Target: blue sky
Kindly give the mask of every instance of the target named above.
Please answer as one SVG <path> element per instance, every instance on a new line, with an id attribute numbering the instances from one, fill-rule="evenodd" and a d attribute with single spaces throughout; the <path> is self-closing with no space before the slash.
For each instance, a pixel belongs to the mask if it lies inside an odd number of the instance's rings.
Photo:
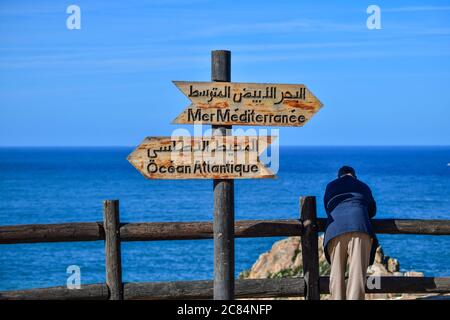
<path id="1" fill-rule="evenodd" d="M 0 5 L 0 146 L 131 146 L 139 144 L 145 136 L 170 135 L 175 126 L 169 123 L 187 106 L 188 101 L 170 81 L 175 80 L 209 81 L 210 77 L 210 51 L 214 49 L 228 49 L 232 51 L 232 80 L 238 82 L 304 83 L 326 105 L 304 128 L 284 128 L 280 130 L 280 144 L 285 145 L 450 145 L 450 1 L 235 1 L 174 0 L 86 1 L 1 0 Z M 81 7 L 81 30 L 66 29 L 67 8 L 71 3 Z M 368 30 L 366 9 L 371 3 L 381 7 L 381 30 Z"/>

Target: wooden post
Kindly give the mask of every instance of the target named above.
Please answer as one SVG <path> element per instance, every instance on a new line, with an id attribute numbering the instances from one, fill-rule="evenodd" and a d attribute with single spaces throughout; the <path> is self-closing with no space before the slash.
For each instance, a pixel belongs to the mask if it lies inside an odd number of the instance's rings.
<path id="1" fill-rule="evenodd" d="M 106 267 L 106 283 L 109 290 L 109 300 L 123 300 L 122 268 L 121 267 L 121 251 L 120 236 L 119 232 L 120 228 L 119 209 L 119 200 L 106 200 L 104 203 L 104 219 L 105 241 Z"/>
<path id="2" fill-rule="evenodd" d="M 305 283 L 305 300 L 320 300 L 319 279 L 318 238 L 318 231 L 316 219 L 317 218 L 316 207 L 316 198 L 313 196 L 307 196 L 300 199 L 301 220 L 303 225 L 303 232 L 301 238 L 302 252 L 303 268 L 303 272 Z"/>
<path id="3" fill-rule="evenodd" d="M 230 300 L 234 299 L 234 219 L 234 180 L 224 179 L 213 179 L 214 197 L 214 220 L 213 224 L 214 242 L 214 300 Z M 211 52 L 211 81 L 218 81 L 227 82 L 231 81 L 231 52 L 224 50 L 217 50 Z M 225 136 L 231 130 L 231 126 L 216 126 L 212 125 L 213 135 L 220 135 Z"/>

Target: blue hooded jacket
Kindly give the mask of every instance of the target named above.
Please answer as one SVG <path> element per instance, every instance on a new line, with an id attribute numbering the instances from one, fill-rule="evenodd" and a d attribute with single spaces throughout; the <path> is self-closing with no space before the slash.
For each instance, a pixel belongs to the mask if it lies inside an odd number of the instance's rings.
<path id="1" fill-rule="evenodd" d="M 374 217 L 376 213 L 376 203 L 372 195 L 370 188 L 363 182 L 349 175 L 346 175 L 331 182 L 327 185 L 324 200 L 325 209 L 327 214 L 327 220 L 324 239 L 324 248 L 326 259 L 330 264 L 330 259 L 327 246 L 330 240 L 342 234 L 350 232 L 361 232 L 369 234 L 373 239 L 370 257 L 370 265 L 373 264 L 378 243 L 375 233 L 373 231 L 370 219 Z"/>

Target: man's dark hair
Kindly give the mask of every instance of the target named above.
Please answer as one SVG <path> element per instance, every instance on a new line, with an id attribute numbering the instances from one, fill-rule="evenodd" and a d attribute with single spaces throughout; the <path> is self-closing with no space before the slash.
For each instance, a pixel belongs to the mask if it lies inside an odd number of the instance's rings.
<path id="1" fill-rule="evenodd" d="M 347 174 L 351 174 L 352 176 L 356 178 L 356 174 L 354 169 L 352 167 L 348 166 L 344 166 L 340 168 L 338 172 L 338 176 L 339 178 Z"/>

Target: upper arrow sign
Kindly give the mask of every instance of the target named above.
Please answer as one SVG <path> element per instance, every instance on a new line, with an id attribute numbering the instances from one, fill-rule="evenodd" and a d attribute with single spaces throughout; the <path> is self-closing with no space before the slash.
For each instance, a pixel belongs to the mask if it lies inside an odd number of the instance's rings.
<path id="1" fill-rule="evenodd" d="M 303 84 L 274 84 L 218 82 L 196 82 L 174 81 L 174 84 L 193 102 L 172 122 L 176 124 L 192 124 L 196 123 L 232 125 L 273 126 L 302 126 L 322 107 L 322 103 Z"/>
<path id="2" fill-rule="evenodd" d="M 201 137 L 184 137 L 147 137 L 128 157 L 128 161 L 147 178 L 154 179 L 230 179 L 253 178 L 274 178 L 274 173 L 260 162 L 259 157 L 273 140 L 271 136 L 223 136 Z"/>

